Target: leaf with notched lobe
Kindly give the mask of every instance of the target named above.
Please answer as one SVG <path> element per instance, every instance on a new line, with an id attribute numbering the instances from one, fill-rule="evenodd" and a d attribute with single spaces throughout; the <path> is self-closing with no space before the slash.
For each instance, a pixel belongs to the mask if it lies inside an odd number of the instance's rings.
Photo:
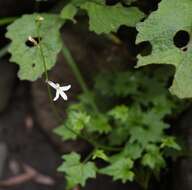
<path id="1" fill-rule="evenodd" d="M 150 64 L 171 64 L 175 66 L 176 70 L 174 79 L 170 91 L 174 94 L 181 98 L 188 98 L 192 97 L 192 51 L 191 40 L 181 48 L 180 47 L 181 44 L 175 44 L 174 40 L 180 32 L 181 35 L 190 35 L 187 37 L 191 38 L 192 30 L 192 0 L 162 0 L 159 4 L 158 10 L 153 12 L 145 21 L 138 24 L 137 26 L 138 34 L 136 42 L 138 43 L 147 41 L 151 43 L 152 47 L 152 51 L 150 55 L 144 56 L 138 55 L 138 67 Z"/>
<path id="2" fill-rule="evenodd" d="M 25 15 L 15 21 L 15 22 L 8 26 L 8 31 L 6 35 L 11 41 L 9 51 L 11 54 L 11 61 L 19 65 L 19 71 L 18 75 L 20 79 L 33 81 L 40 77 L 44 73 L 43 60 L 40 51 L 39 45 L 28 44 L 28 37 L 30 36 L 37 40 L 40 39 L 40 43 L 42 48 L 45 59 L 47 70 L 49 70 L 56 64 L 57 55 L 61 49 L 62 43 L 60 35 L 59 30 L 63 23 L 63 22 L 57 15 L 51 14 L 33 14 L 29 15 Z M 36 20 L 37 16 L 41 16 L 45 19 L 42 22 L 39 32 L 40 36 L 38 36 L 38 33 Z"/>

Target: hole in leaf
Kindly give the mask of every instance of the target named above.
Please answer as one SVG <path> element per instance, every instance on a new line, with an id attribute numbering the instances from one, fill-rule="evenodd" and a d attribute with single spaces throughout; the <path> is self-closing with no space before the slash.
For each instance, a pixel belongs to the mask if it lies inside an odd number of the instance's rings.
<path id="1" fill-rule="evenodd" d="M 136 1 L 137 6 L 144 12 L 147 14 L 151 13 L 152 11 L 156 11 L 158 8 L 158 3 L 162 0 L 149 0 L 151 1 L 145 0 L 141 0 L 143 1 Z"/>
<path id="2" fill-rule="evenodd" d="M 137 33 L 136 29 L 132 27 L 128 27 L 124 25 L 123 25 L 118 29 L 117 34 L 120 40 L 124 43 L 125 43 L 128 49 L 128 51 L 134 55 L 136 55 L 137 52 L 135 42 Z"/>
<path id="3" fill-rule="evenodd" d="M 32 66 L 33 69 L 35 67 L 35 63 L 33 63 Z"/>
<path id="4" fill-rule="evenodd" d="M 167 81 L 167 83 L 165 87 L 168 88 L 170 88 L 173 82 L 174 78 L 173 76 L 170 76 Z"/>
<path id="5" fill-rule="evenodd" d="M 188 49 L 185 47 L 188 43 L 190 39 L 189 33 L 183 30 L 179 30 L 181 31 L 178 31 L 175 35 L 173 39 L 174 43 L 175 46 L 179 48 L 184 48 L 181 50 L 185 51 Z"/>
<path id="6" fill-rule="evenodd" d="M 182 48 L 181 48 L 184 52 L 188 50 L 188 48 L 186 47 Z"/>
<path id="7" fill-rule="evenodd" d="M 33 41 L 28 39 L 26 40 L 25 44 L 26 46 L 32 48 L 30 47 L 34 47 L 38 45 L 42 39 L 40 36 L 40 38 L 38 37 L 32 37 Z"/>
<path id="8" fill-rule="evenodd" d="M 108 5 L 114 5 L 118 3 L 119 2 L 121 1 L 119 0 L 105 0 L 105 4 Z"/>
<path id="9" fill-rule="evenodd" d="M 139 52 L 141 56 L 147 56 L 151 54 L 152 50 L 152 46 L 150 42 L 146 41 L 145 42 L 141 42 L 138 46 L 137 49 L 138 47 L 138 52 Z"/>

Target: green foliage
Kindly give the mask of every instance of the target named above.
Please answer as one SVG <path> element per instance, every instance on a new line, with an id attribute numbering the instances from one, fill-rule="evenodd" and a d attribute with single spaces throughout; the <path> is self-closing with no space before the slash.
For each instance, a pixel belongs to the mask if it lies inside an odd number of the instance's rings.
<path id="1" fill-rule="evenodd" d="M 129 116 L 128 117 L 129 113 L 129 110 L 127 106 L 123 105 L 119 105 L 115 107 L 110 111 L 109 111 L 108 115 L 115 119 L 116 120 L 122 123 L 125 123 L 127 120 Z"/>
<path id="2" fill-rule="evenodd" d="M 87 179 L 90 178 L 95 178 L 96 176 L 96 171 L 97 169 L 93 162 L 81 163 L 80 160 L 80 155 L 79 155 L 76 153 L 72 152 L 72 153 L 63 156 L 64 161 L 62 165 L 58 168 L 58 171 L 63 172 L 66 174 L 67 182 L 68 182 L 67 185 L 68 189 L 70 189 L 76 185 L 79 184 L 83 186 L 84 186 Z"/>
<path id="3" fill-rule="evenodd" d="M 89 29 L 94 32 L 98 34 L 105 33 L 116 32 L 121 25 L 134 26 L 144 17 L 144 15 L 138 8 L 134 7 L 124 7 L 120 4 L 113 6 L 109 6 L 105 5 L 104 1 L 100 0 L 94 1 L 75 1 L 73 0 L 72 2 L 64 7 L 61 13 L 61 17 L 65 19 L 69 19 L 73 20 L 74 17 L 78 11 L 77 7 L 78 8 L 79 8 L 86 11 L 89 17 Z"/>
<path id="4" fill-rule="evenodd" d="M 172 136 L 168 137 L 164 137 L 162 140 L 162 143 L 160 147 L 163 148 L 167 147 L 170 148 L 177 150 L 181 150 L 181 148 L 176 142 L 176 141 L 175 137 L 170 137 Z"/>
<path id="5" fill-rule="evenodd" d="M 102 134 L 103 133 L 108 133 L 111 129 L 111 127 L 109 123 L 108 122 L 108 121 L 107 117 L 103 116 L 104 115 L 98 114 L 100 115 L 92 116 L 90 120 L 90 124 L 88 130 L 88 131 L 93 132 L 98 132 Z"/>
<path id="6" fill-rule="evenodd" d="M 159 174 L 160 170 L 166 166 L 165 158 L 171 150 L 178 151 L 181 149 L 176 141 L 175 137 L 169 135 L 165 132 L 170 126 L 167 120 L 172 114 L 176 114 L 183 110 L 182 103 L 176 98 L 171 96 L 167 90 L 170 79 L 174 74 L 173 70 L 168 67 L 153 67 L 135 71 L 131 70 L 101 73 L 96 77 L 94 86 L 92 90 L 86 89 L 86 85 L 83 85 L 84 92 L 80 95 L 77 103 L 70 104 L 67 110 L 67 119 L 54 131 L 64 140 L 75 140 L 78 138 L 82 138 L 92 145 L 94 149 L 91 152 L 82 162 L 79 154 L 73 152 L 63 156 L 63 162 L 58 171 L 63 172 L 66 177 L 69 190 L 77 185 L 84 186 L 88 178 L 96 178 L 96 173 L 100 173 L 111 176 L 115 180 L 120 180 L 124 183 L 128 181 L 132 181 L 139 178 L 148 179 L 142 182 L 146 189 L 149 176 Z M 180 30 L 184 30 L 191 34 L 192 2 L 188 0 L 181 1 L 177 0 L 161 1 L 157 10 L 153 12 L 142 23 L 136 24 L 146 15 L 137 7 L 133 7 L 137 0 L 123 0 L 115 5 L 111 6 L 106 5 L 104 0 L 71 0 L 63 8 L 60 14 L 55 15 L 51 14 L 37 14 L 25 15 L 18 19 L 8 27 L 8 31 L 6 35 L 11 41 L 9 51 L 11 54 L 11 60 L 19 65 L 19 78 L 34 81 L 46 72 L 46 79 L 48 80 L 47 73 L 55 64 L 57 56 L 62 47 L 62 42 L 59 31 L 61 27 L 67 20 L 71 20 L 76 23 L 75 17 L 78 13 L 85 13 L 89 20 L 89 29 L 97 34 L 107 34 L 111 32 L 117 32 L 120 26 L 125 25 L 131 27 L 137 26 L 138 34 L 136 43 L 148 41 L 152 44 L 152 53 L 144 56 L 138 55 L 138 67 L 154 63 L 159 64 L 171 64 L 175 66 L 176 72 L 173 84 L 170 91 L 180 97 L 192 97 L 192 91 L 190 86 L 192 69 L 189 63 L 192 61 L 190 43 L 185 47 L 179 48 L 175 46 L 174 41 L 175 34 Z M 80 84 L 84 83 L 82 78 L 67 50 L 66 60 L 70 62 L 70 65 Z M 96 162 L 99 158 L 102 163 L 98 169 L 92 160 Z M 67 48 L 63 46 L 65 53 Z M 86 16 L 83 14 L 78 14 L 81 16 Z M 37 21 L 38 15 L 40 19 Z M 28 40 L 30 36 L 32 40 Z"/>
<path id="7" fill-rule="evenodd" d="M 143 22 L 137 25 L 138 34 L 136 43 L 139 43 L 145 41 L 149 41 L 152 46 L 152 51 L 150 55 L 144 56 L 138 56 L 138 66 L 141 66 L 155 63 L 160 64 L 170 64 L 175 65 L 176 71 L 173 83 L 171 88 L 171 92 L 181 98 L 187 98 L 192 97 L 192 90 L 191 85 L 192 81 L 191 77 L 192 71 L 191 63 L 192 59 L 192 49 L 189 42 L 185 47 L 179 48 L 174 44 L 174 38 L 178 31 L 186 31 L 191 36 L 191 31 L 192 23 L 191 25 L 192 13 L 192 0 L 182 0 L 184 1 L 176 0 L 163 0 L 159 3 L 159 7 L 157 11 L 151 13 L 147 19 Z"/>
<path id="8" fill-rule="evenodd" d="M 96 144 L 97 149 L 93 153 L 92 159 L 100 158 L 108 163 L 108 166 L 100 168 L 99 172 L 113 177 L 114 180 L 120 180 L 123 182 L 134 180 L 135 172 L 133 167 L 136 161 L 141 168 L 147 168 L 156 175 L 165 167 L 165 150 L 170 149 L 181 150 L 173 137 L 166 134 L 165 129 L 169 128 L 169 124 L 164 121 L 165 117 L 172 113 L 174 109 L 180 105 L 178 100 L 176 98 L 172 98 L 166 89 L 166 84 L 169 79 L 164 73 L 165 69 L 168 70 L 167 66 L 166 68 L 147 69 L 142 71 L 135 71 L 108 73 L 101 74 L 96 78 L 96 82 L 94 90 L 92 94 L 98 94 L 95 97 L 95 101 L 99 103 L 101 98 L 103 103 L 99 107 L 99 111 L 111 95 L 111 103 L 103 112 L 95 113 L 88 105 L 88 101 L 81 101 L 80 103 L 71 105 L 68 110 L 74 110 L 75 107 L 77 112 L 82 114 L 87 117 L 76 117 L 71 111 L 68 111 L 68 117 L 62 128 L 59 133 L 66 140 L 67 129 L 64 127 L 66 125 L 76 133 L 85 134 L 91 138 L 89 139 L 95 139 L 98 144 Z M 126 99 L 122 105 L 114 103 L 126 98 Z M 155 70 L 158 71 L 159 75 L 154 75 Z M 121 88 L 125 85 L 131 88 Z M 80 100 L 84 100 L 84 95 L 82 95 Z M 69 139 L 74 139 L 73 132 L 72 135 Z M 82 125 L 82 119 L 83 118 L 83 125 L 78 126 L 80 122 Z M 120 81 L 120 76 L 124 78 Z M 115 153 L 113 152 L 113 148 L 115 148 Z"/>
<path id="9" fill-rule="evenodd" d="M 93 153 L 92 159 L 94 159 L 99 158 L 105 161 L 109 161 L 109 159 L 107 155 L 105 154 L 104 150 L 98 149 Z"/>
<path id="10" fill-rule="evenodd" d="M 132 8 L 126 8 L 119 4 L 114 6 L 108 6 L 91 2 L 86 2 L 85 4 L 81 5 L 81 8 L 86 10 L 88 12 L 89 18 L 89 29 L 92 31 L 96 32 L 97 34 L 113 32 L 116 32 L 119 27 L 119 26 L 124 25 L 131 26 L 135 26 L 137 22 L 139 22 L 144 16 L 145 15 L 136 8 L 130 7 Z"/>
<path id="11" fill-rule="evenodd" d="M 128 142 L 124 147 L 123 151 L 122 152 L 123 155 L 128 157 L 132 159 L 133 160 L 135 160 L 141 157 L 141 154 L 143 150 L 143 147 L 137 143 L 130 143 Z"/>
<path id="12" fill-rule="evenodd" d="M 143 165 L 148 167 L 154 170 L 158 170 L 163 167 L 165 166 L 165 161 L 162 154 L 160 152 L 158 147 L 153 145 L 149 145 L 146 147 L 147 153 L 144 154 L 141 162 L 142 164 Z"/>
<path id="13" fill-rule="evenodd" d="M 108 175 L 113 177 L 113 180 L 117 180 L 120 179 L 124 184 L 127 181 L 133 181 L 134 175 L 134 174 L 131 170 L 133 166 L 133 162 L 130 158 L 126 158 L 120 157 L 119 159 L 113 162 L 110 163 L 112 164 L 107 167 L 100 169 L 100 173 Z"/>
<path id="14" fill-rule="evenodd" d="M 89 124 L 90 120 L 90 116 L 82 109 L 81 105 L 77 104 L 78 105 L 74 105 L 70 107 L 69 106 L 68 113 L 68 117 L 65 123 L 65 124 L 62 125 L 54 130 L 55 133 L 61 136 L 63 140 L 74 140 L 76 139 L 78 134 Z"/>
<path id="15" fill-rule="evenodd" d="M 57 56 L 62 47 L 61 42 L 59 31 L 60 28 L 63 23 L 57 15 L 47 14 L 34 14 L 32 15 L 25 15 L 18 19 L 12 24 L 8 26 L 8 31 L 6 35 L 12 41 L 10 45 L 9 51 L 12 55 L 11 60 L 19 65 L 19 72 L 18 74 L 20 79 L 24 80 L 25 79 L 33 81 L 40 77 L 45 70 L 43 64 L 41 52 L 38 44 L 31 44 L 31 46 L 27 46 L 28 37 L 30 36 L 37 40 L 40 39 L 40 44 L 42 48 L 46 64 L 47 70 L 51 69 L 55 64 Z M 38 25 L 36 20 L 37 16 L 41 16 L 45 19 L 40 23 L 42 23 L 38 34 Z"/>
<path id="16" fill-rule="evenodd" d="M 68 19 L 74 21 L 74 17 L 76 14 L 78 10 L 77 7 L 76 7 L 72 4 L 67 4 L 62 10 L 60 16 L 62 19 Z"/>

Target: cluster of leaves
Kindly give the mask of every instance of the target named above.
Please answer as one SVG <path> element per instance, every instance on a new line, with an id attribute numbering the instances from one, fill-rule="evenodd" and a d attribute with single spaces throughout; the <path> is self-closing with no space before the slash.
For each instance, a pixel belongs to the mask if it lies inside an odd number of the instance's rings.
<path id="1" fill-rule="evenodd" d="M 169 128 L 169 124 L 164 121 L 166 116 L 172 114 L 173 110 L 177 110 L 179 104 L 178 100 L 172 98 L 166 89 L 167 79 L 164 74 L 168 70 L 166 67 L 166 71 L 163 69 L 158 69 L 158 75 L 154 75 L 153 73 L 148 71 L 104 73 L 99 75 L 96 79 L 94 91 L 96 101 L 103 103 L 100 105 L 98 104 L 100 112 L 95 112 L 90 110 L 89 104 L 84 99 L 82 94 L 80 103 L 72 104 L 68 109 L 68 117 L 64 124 L 63 124 L 54 131 L 65 140 L 73 140 L 77 138 L 77 134 L 85 135 L 99 143 L 96 145 L 96 149 L 93 153 L 93 159 L 99 158 L 108 163 L 108 165 L 97 169 L 92 160 L 85 163 L 78 162 L 78 167 L 81 167 L 82 172 L 75 172 L 77 171 L 71 163 L 71 160 L 65 159 L 71 156 L 80 159 L 76 152 L 64 156 L 64 164 L 58 169 L 66 174 L 67 178 L 73 178 L 73 181 L 69 179 L 69 188 L 78 184 L 84 185 L 86 179 L 95 177 L 96 172 L 112 176 L 114 180 L 121 180 L 123 183 L 127 181 L 132 181 L 137 177 L 135 169 L 136 166 L 147 168 L 157 175 L 161 168 L 165 167 L 165 150 L 170 149 L 180 150 L 180 146 L 176 142 L 174 137 L 166 135 L 165 130 Z M 102 145 L 108 145 L 107 149 Z M 73 130 L 69 133 L 68 128 Z M 74 171 L 77 175 L 72 175 Z M 91 165 L 88 168 L 87 164 Z"/>

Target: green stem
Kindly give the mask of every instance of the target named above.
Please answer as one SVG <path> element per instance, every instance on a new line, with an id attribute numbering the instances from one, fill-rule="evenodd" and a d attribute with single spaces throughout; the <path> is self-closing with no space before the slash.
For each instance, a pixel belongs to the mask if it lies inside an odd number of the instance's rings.
<path id="1" fill-rule="evenodd" d="M 92 156 L 96 150 L 96 148 L 94 148 L 86 157 L 83 161 L 83 163 L 85 163 L 90 159 L 91 159 Z"/>
<path id="2" fill-rule="evenodd" d="M 0 49 L 0 58 L 1 58 L 6 55 L 9 47 L 9 44 Z"/>
<path id="3" fill-rule="evenodd" d="M 150 175 L 150 173 L 148 172 L 146 172 L 144 180 L 144 188 L 143 186 L 144 190 L 147 190 L 149 185 Z"/>
<path id="4" fill-rule="evenodd" d="M 89 92 L 88 88 L 78 68 L 68 48 L 66 47 L 64 43 L 63 44 L 62 52 L 68 64 L 72 70 L 74 74 L 82 89 L 85 93 Z"/>
<path id="5" fill-rule="evenodd" d="M 4 25 L 9 24 L 17 19 L 17 17 L 8 17 L 4 18 L 1 18 L 0 21 L 0 26 Z"/>
<path id="6" fill-rule="evenodd" d="M 38 46 L 40 51 L 40 55 L 42 59 L 44 69 L 45 81 L 48 81 L 49 79 L 47 69 L 48 71 L 46 64 L 46 62 L 42 47 L 40 42 L 41 38 L 40 33 L 41 23 L 40 21 L 36 21 L 37 23 L 37 35 L 39 39 L 37 40 L 39 41 Z M 57 111 L 53 101 L 52 100 L 52 96 L 50 88 L 48 84 L 47 83 L 47 88 L 49 100 L 53 110 L 56 117 L 59 122 L 61 121 L 61 117 L 59 112 Z"/>
<path id="7" fill-rule="evenodd" d="M 90 91 L 89 90 L 83 77 L 81 74 L 81 73 L 75 61 L 72 56 L 70 51 L 66 46 L 64 42 L 63 41 L 63 46 L 62 51 L 63 55 L 67 62 L 67 63 L 70 67 L 77 80 L 83 91 L 83 92 L 89 96 L 90 103 L 92 107 L 96 113 L 100 113 L 99 112 L 98 108 L 94 101 Z"/>

